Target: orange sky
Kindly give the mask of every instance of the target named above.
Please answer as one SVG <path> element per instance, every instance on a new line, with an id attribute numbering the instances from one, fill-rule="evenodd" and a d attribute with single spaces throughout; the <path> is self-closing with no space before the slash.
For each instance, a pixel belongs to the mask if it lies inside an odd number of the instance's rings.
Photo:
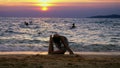
<path id="1" fill-rule="evenodd" d="M 59 16 L 64 17 L 84 17 L 101 14 L 119 14 L 120 9 L 119 6 L 120 0 L 0 0 L 0 15 L 3 16 L 35 16 L 52 17 L 61 17 Z M 43 12 L 43 11 L 48 11 L 44 13 Z"/>
<path id="2" fill-rule="evenodd" d="M 120 2 L 120 0 L 0 0 L 0 2 L 45 2 L 43 1 L 52 2 Z"/>
<path id="3" fill-rule="evenodd" d="M 20 6 L 18 5 L 22 6 L 20 5 L 25 6 L 32 6 L 36 4 L 49 3 L 53 4 L 51 3 L 58 3 L 55 5 L 58 6 L 60 5 L 56 5 L 59 3 L 65 3 L 63 4 L 70 3 L 72 6 L 73 4 L 71 3 L 84 3 L 82 2 L 87 3 L 93 2 L 96 3 L 102 3 L 100 2 L 105 3 L 111 3 L 116 2 L 116 3 L 120 2 L 120 0 L 0 0 L 0 5 L 5 6 Z"/>

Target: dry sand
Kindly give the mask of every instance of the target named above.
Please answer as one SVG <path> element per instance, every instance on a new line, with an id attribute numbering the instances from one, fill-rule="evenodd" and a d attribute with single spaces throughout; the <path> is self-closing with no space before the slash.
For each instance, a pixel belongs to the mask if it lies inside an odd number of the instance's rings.
<path id="1" fill-rule="evenodd" d="M 120 68 L 120 53 L 118 52 L 74 52 L 78 55 L 67 55 L 69 54 L 61 55 L 48 55 L 47 52 L 0 52 L 0 68 Z"/>

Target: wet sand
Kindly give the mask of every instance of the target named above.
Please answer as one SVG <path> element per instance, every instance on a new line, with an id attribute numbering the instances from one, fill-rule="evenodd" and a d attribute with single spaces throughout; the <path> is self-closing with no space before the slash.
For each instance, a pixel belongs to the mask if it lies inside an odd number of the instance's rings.
<path id="1" fill-rule="evenodd" d="M 47 52 L 0 52 L 0 68 L 120 68 L 120 53 L 118 52 L 75 52 L 76 55 L 68 55 L 67 53 L 64 55 L 48 55 Z"/>

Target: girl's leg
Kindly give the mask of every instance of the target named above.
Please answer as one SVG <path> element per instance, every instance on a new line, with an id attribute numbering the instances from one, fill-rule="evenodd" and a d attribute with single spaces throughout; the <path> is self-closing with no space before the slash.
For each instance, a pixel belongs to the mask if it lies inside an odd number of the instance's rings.
<path id="1" fill-rule="evenodd" d="M 53 45 L 52 35 L 51 34 L 49 41 L 49 45 L 48 54 L 53 54 L 54 50 Z"/>

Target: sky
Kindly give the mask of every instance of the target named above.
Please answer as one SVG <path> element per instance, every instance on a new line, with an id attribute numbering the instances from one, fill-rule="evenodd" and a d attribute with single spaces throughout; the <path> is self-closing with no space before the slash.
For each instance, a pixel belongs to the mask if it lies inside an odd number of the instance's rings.
<path id="1" fill-rule="evenodd" d="M 88 17 L 98 15 L 103 15 L 116 14 L 120 14 L 120 0 L 0 0 L 0 17 L 65 17 L 69 18 L 70 17 L 74 18 L 75 17 L 79 18 L 84 17 Z"/>

